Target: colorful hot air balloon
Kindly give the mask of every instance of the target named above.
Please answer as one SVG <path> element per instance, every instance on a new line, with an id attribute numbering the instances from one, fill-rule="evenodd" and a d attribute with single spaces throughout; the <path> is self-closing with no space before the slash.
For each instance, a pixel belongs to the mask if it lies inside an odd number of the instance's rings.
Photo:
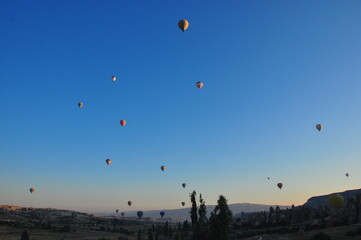
<path id="1" fill-rule="evenodd" d="M 338 194 L 333 194 L 329 196 L 328 199 L 329 204 L 334 208 L 340 208 L 344 206 L 344 199 L 342 195 Z"/>
<path id="2" fill-rule="evenodd" d="M 317 130 L 320 131 L 324 128 L 323 127 L 322 124 L 317 124 L 316 127 Z"/>
<path id="3" fill-rule="evenodd" d="M 187 20 L 183 19 L 178 22 L 178 26 L 182 31 L 183 33 L 189 26 L 189 22 Z"/>
<path id="4" fill-rule="evenodd" d="M 186 187 L 186 183 L 182 183 L 182 187 L 185 188 Z"/>
<path id="5" fill-rule="evenodd" d="M 185 202 L 180 203 L 183 205 L 181 206 L 185 206 Z"/>
<path id="6" fill-rule="evenodd" d="M 132 204 L 132 201 L 128 201 L 129 208 Z"/>
<path id="7" fill-rule="evenodd" d="M 143 212 L 142 211 L 138 211 L 137 214 L 137 215 L 140 219 L 143 215 Z"/>
<path id="8" fill-rule="evenodd" d="M 344 174 L 347 176 L 345 177 L 349 177 L 349 173 Z"/>
<path id="9" fill-rule="evenodd" d="M 112 161 L 111 159 L 106 159 L 106 164 L 109 165 L 113 162 Z"/>
<path id="10" fill-rule="evenodd" d="M 116 80 L 116 76 L 112 76 L 111 79 L 114 83 Z"/>
<path id="11" fill-rule="evenodd" d="M 122 126 L 126 125 L 126 121 L 125 120 L 121 120 L 120 123 L 121 127 Z"/>
<path id="12" fill-rule="evenodd" d="M 202 88 L 204 84 L 202 82 L 198 81 L 197 83 L 196 81 L 196 87 L 200 89 Z"/>
<path id="13" fill-rule="evenodd" d="M 81 102 L 79 102 L 78 105 L 79 108 L 82 108 L 83 107 L 83 103 Z"/>
<path id="14" fill-rule="evenodd" d="M 121 214 L 123 218 L 125 213 L 123 212 L 121 212 L 121 213 Z"/>
<path id="15" fill-rule="evenodd" d="M 283 187 L 283 183 L 277 183 L 278 188 L 281 189 Z"/>
<path id="16" fill-rule="evenodd" d="M 164 171 L 165 171 L 166 167 L 167 166 L 161 166 L 161 170 Z"/>
<path id="17" fill-rule="evenodd" d="M 35 190 L 35 188 L 31 188 L 29 189 L 30 193 L 33 193 Z"/>
<path id="18" fill-rule="evenodd" d="M 164 210 L 163 212 L 162 210 L 160 213 L 161 218 L 163 218 L 165 214 Z"/>

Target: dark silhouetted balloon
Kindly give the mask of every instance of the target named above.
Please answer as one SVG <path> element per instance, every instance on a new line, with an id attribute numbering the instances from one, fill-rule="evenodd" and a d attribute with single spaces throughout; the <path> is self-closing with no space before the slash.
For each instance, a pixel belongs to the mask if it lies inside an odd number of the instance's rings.
<path id="1" fill-rule="evenodd" d="M 323 125 L 321 124 L 317 124 L 316 127 L 317 130 L 320 131 L 323 129 Z"/>
<path id="2" fill-rule="evenodd" d="M 142 211 L 138 211 L 137 214 L 137 215 L 140 219 L 143 215 L 143 212 Z"/>
<path id="3" fill-rule="evenodd" d="M 113 162 L 112 161 L 111 159 L 106 159 L 106 164 L 109 165 Z"/>

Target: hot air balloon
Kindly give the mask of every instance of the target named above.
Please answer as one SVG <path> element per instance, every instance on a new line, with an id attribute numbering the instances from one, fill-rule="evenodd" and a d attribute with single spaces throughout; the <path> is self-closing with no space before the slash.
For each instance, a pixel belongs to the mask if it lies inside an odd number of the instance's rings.
<path id="1" fill-rule="evenodd" d="M 178 26 L 182 31 L 183 33 L 189 26 L 189 22 L 187 20 L 183 19 L 178 22 Z"/>
<path id="2" fill-rule="evenodd" d="M 185 202 L 180 203 L 183 205 L 181 206 L 185 206 Z"/>
<path id="3" fill-rule="evenodd" d="M 138 211 L 137 214 L 137 215 L 140 219 L 143 215 L 143 212 L 142 211 Z"/>
<path id="4" fill-rule="evenodd" d="M 112 161 L 111 159 L 106 159 L 106 164 L 109 165 L 113 162 Z"/>
<path id="5" fill-rule="evenodd" d="M 268 181 L 270 178 L 271 177 L 267 177 Z"/>
<path id="6" fill-rule="evenodd" d="M 129 208 L 132 204 L 132 201 L 128 201 Z"/>
<path id="7" fill-rule="evenodd" d="M 121 213 L 121 214 L 123 218 L 125 213 L 123 212 L 121 212 Z"/>
<path id="8" fill-rule="evenodd" d="M 163 212 L 162 210 L 160 213 L 161 218 L 163 218 L 165 214 L 164 210 Z"/>
<path id="9" fill-rule="evenodd" d="M 317 124 L 316 127 L 317 130 L 320 131 L 321 131 L 323 127 L 322 124 Z"/>
<path id="10" fill-rule="evenodd" d="M 112 76 L 111 79 L 114 83 L 116 80 L 116 76 Z"/>
<path id="11" fill-rule="evenodd" d="M 344 203 L 344 199 L 342 195 L 338 194 L 333 194 L 329 196 L 328 199 L 329 204 L 334 208 L 339 208 L 343 207 Z"/>
<path id="12" fill-rule="evenodd" d="M 121 120 L 120 123 L 121 127 L 122 126 L 126 125 L 126 121 L 125 120 Z"/>
<path id="13" fill-rule="evenodd" d="M 347 176 L 345 177 L 349 177 L 349 173 L 344 174 Z"/>
<path id="14" fill-rule="evenodd" d="M 117 215 L 119 211 L 117 208 L 116 211 Z"/>
<path id="15" fill-rule="evenodd" d="M 33 193 L 35 190 L 35 188 L 31 188 L 29 189 L 30 193 Z"/>
<path id="16" fill-rule="evenodd" d="M 281 189 L 283 187 L 283 183 L 277 183 L 278 188 Z"/>
<path id="17" fill-rule="evenodd" d="M 197 83 L 196 81 L 196 87 L 200 89 L 202 88 L 204 84 L 202 82 L 198 81 Z"/>
<path id="18" fill-rule="evenodd" d="M 82 108 L 83 107 L 83 103 L 81 102 L 79 102 L 78 105 L 79 108 Z"/>
<path id="19" fill-rule="evenodd" d="M 164 171 L 165 171 L 166 167 L 167 166 L 161 166 L 161 170 Z"/>

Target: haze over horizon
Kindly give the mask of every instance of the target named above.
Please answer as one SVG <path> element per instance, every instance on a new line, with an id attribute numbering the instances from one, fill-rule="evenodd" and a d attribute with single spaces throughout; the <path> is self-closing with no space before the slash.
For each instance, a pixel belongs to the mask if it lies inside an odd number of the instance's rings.
<path id="1" fill-rule="evenodd" d="M 214 1 L 200 2 L 184 1 L 180 4 L 172 1 L 69 1 L 0 1 L 1 52 L 0 57 L 0 204 L 68 209 L 90 212 L 125 211 L 180 208 L 183 201 L 189 206 L 189 193 L 194 190 L 201 193 L 207 205 L 215 205 L 219 195 L 223 194 L 230 204 L 243 202 L 274 205 L 301 205 L 313 196 L 360 188 L 361 176 L 361 113 L 359 105 L 361 101 L 361 1 L 312 0 L 298 1 Z M 180 19 L 188 19 L 189 27 L 184 33 L 176 25 Z M 199 90 L 194 84 L 201 80 L 205 86 Z M 324 127 L 319 133 L 314 126 L 320 122 Z M 279 182 L 285 184 L 281 190 L 275 185 Z M 128 123 L 122 127 L 118 122 L 123 119 Z M 109 158 L 113 161 L 108 167 L 104 161 Z M 134 202 L 130 209 L 127 204 L 128 199 Z M 117 82 L 111 82 L 111 76 L 117 76 Z M 163 164 L 168 168 L 163 172 L 159 169 Z M 32 186 L 37 190 L 32 194 L 28 191 Z M 81 109 L 76 105 L 80 102 L 85 103 Z M 180 185 L 184 182 L 188 184 L 185 189 Z"/>

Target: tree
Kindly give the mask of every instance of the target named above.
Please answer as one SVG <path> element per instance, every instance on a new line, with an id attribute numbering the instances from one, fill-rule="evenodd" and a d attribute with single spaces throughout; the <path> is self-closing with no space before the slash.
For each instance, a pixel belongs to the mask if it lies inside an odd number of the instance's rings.
<path id="1" fill-rule="evenodd" d="M 192 225 L 193 234 L 192 239 L 194 240 L 198 240 L 197 236 L 198 236 L 199 225 L 197 211 L 196 195 L 196 191 L 193 191 L 190 195 L 192 206 L 190 213 L 191 217 Z"/>
<path id="2" fill-rule="evenodd" d="M 200 195 L 200 201 L 199 199 L 200 205 L 198 210 L 198 214 L 199 218 L 198 217 L 199 231 L 198 238 L 202 240 L 204 240 L 208 239 L 208 228 L 207 223 L 208 223 L 206 207 L 205 202 L 203 199 L 201 193 Z"/>
<path id="3" fill-rule="evenodd" d="M 220 195 L 216 206 L 211 214 L 209 221 L 210 227 L 210 238 L 213 240 L 227 240 L 230 238 L 228 237 L 230 230 L 230 224 L 232 220 L 232 213 L 229 208 L 227 203 L 227 199 L 222 195 Z"/>

